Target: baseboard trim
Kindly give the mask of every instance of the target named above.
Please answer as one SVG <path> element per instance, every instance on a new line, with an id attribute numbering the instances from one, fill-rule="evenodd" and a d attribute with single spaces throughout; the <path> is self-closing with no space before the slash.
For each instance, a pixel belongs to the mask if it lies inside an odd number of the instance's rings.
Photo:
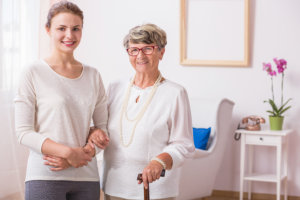
<path id="1" fill-rule="evenodd" d="M 226 197 L 230 198 L 239 199 L 239 192 L 235 191 L 229 191 L 217 190 L 213 190 L 211 197 Z M 274 194 L 255 193 L 252 193 L 251 198 L 253 200 L 269 200 L 276 199 L 276 195 Z M 300 197 L 294 196 L 288 196 L 288 200 L 300 200 Z M 249 193 L 245 192 L 243 194 L 244 199 L 249 195 L 247 194 Z M 284 199 L 283 195 L 281 195 L 281 199 L 283 200 Z M 202 199 L 205 200 L 205 198 Z"/>

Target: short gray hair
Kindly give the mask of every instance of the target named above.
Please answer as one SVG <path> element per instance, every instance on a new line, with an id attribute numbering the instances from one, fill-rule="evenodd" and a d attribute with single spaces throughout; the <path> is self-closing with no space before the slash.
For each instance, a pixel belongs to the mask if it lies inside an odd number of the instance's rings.
<path id="1" fill-rule="evenodd" d="M 151 24 L 147 23 L 149 24 L 145 24 L 138 26 L 137 26 L 129 30 L 129 32 L 125 37 L 123 41 L 123 44 L 125 48 L 129 48 L 129 42 L 137 44 L 137 43 L 141 43 L 150 44 L 154 43 L 159 46 L 157 47 L 160 49 L 164 48 L 167 44 L 167 40 L 165 31 L 161 29 L 161 28 L 154 24 Z"/>

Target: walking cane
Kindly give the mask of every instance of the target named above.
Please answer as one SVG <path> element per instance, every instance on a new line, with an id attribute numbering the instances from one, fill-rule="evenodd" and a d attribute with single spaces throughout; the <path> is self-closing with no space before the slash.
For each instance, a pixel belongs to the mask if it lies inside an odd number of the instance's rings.
<path id="1" fill-rule="evenodd" d="M 144 186 L 144 200 L 150 200 L 150 195 L 149 186 L 150 186 L 148 182 L 148 186 L 147 190 Z M 143 181 L 142 178 L 142 174 L 140 174 L 142 173 L 138 174 L 137 179 L 138 180 Z M 165 169 L 163 169 L 160 176 L 163 177 L 165 176 Z"/>

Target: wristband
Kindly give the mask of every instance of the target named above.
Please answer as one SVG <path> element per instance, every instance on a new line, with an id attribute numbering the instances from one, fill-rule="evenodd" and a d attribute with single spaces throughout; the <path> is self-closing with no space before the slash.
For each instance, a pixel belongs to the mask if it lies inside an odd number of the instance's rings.
<path id="1" fill-rule="evenodd" d="M 163 167 L 163 169 L 166 169 L 166 165 L 164 161 L 157 157 L 155 157 L 150 160 L 153 161 L 154 160 L 160 163 Z"/>

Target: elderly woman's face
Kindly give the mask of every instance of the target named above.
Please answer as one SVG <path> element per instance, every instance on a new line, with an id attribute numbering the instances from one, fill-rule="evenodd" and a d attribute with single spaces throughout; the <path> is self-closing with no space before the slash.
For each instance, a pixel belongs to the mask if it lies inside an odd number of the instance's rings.
<path id="1" fill-rule="evenodd" d="M 150 44 L 138 43 L 140 44 L 129 43 L 129 48 L 135 48 L 135 51 L 138 51 L 136 56 L 130 55 L 129 56 L 130 62 L 133 67 L 136 71 L 136 72 L 145 73 L 155 73 L 159 70 L 158 69 L 159 62 L 163 57 L 165 50 L 164 48 L 160 50 L 159 49 L 156 44 Z M 153 52 L 150 54 L 148 54 L 147 49 L 148 49 L 154 46 Z"/>

